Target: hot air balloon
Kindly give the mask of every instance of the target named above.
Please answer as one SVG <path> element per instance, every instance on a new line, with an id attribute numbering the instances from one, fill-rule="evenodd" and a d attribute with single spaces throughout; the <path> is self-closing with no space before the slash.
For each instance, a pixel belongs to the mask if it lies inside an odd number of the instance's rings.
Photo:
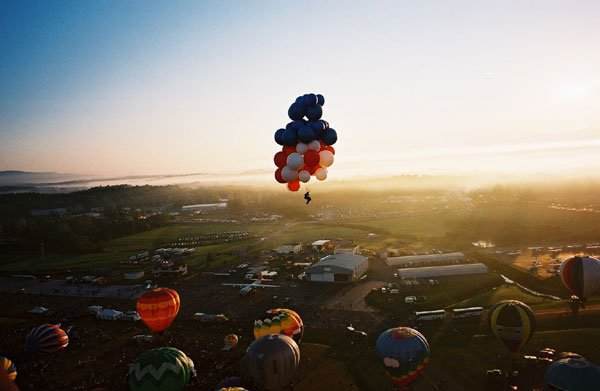
<path id="1" fill-rule="evenodd" d="M 528 342 L 534 332 L 536 323 L 534 314 L 530 307 L 520 301 L 514 300 L 504 300 L 494 305 L 489 312 L 489 326 L 494 335 L 505 344 L 511 352 L 516 353 Z"/>
<path id="2" fill-rule="evenodd" d="M 237 335 L 235 334 L 229 334 L 224 337 L 224 346 L 223 350 L 230 350 L 236 347 L 238 343 L 239 339 Z"/>
<path id="3" fill-rule="evenodd" d="M 11 360 L 6 357 L 2 356 L 0 356 L 0 368 L 4 369 L 6 372 L 6 376 L 9 381 L 15 381 L 17 374 L 17 370 L 15 365 Z"/>
<path id="4" fill-rule="evenodd" d="M 600 260 L 589 256 L 574 256 L 564 261 L 560 267 L 560 274 L 563 283 L 571 293 L 583 301 L 600 289 Z"/>
<path id="5" fill-rule="evenodd" d="M 255 321 L 254 326 L 254 335 L 256 340 L 266 335 L 273 334 L 283 334 L 293 338 L 295 342 L 299 343 L 303 335 L 304 328 L 302 320 L 298 313 L 292 310 L 288 309 L 275 308 L 267 311 L 265 318 Z"/>
<path id="6" fill-rule="evenodd" d="M 69 344 L 69 338 L 65 331 L 61 329 L 59 324 L 55 325 L 51 324 L 45 324 L 32 329 L 26 338 L 25 345 L 25 351 L 29 353 L 41 352 L 46 353 L 52 353 L 64 348 Z"/>
<path id="7" fill-rule="evenodd" d="M 300 351 L 298 346 L 291 337 L 280 334 L 271 334 L 254 341 L 248 348 L 246 353 L 241 362 L 242 378 L 245 384 L 251 384 L 258 389 L 271 391 L 280 390 L 290 384 L 297 370 L 300 360 Z"/>
<path id="8" fill-rule="evenodd" d="M 237 390 L 242 391 L 246 390 L 242 387 L 241 379 L 240 377 L 232 376 L 224 379 L 220 382 L 219 383 L 216 388 L 218 391 L 227 390 Z"/>
<path id="9" fill-rule="evenodd" d="M 594 365 L 585 359 L 581 358 L 566 358 L 558 360 L 551 364 L 547 369 L 544 378 L 545 390 L 588 391 L 600 389 L 600 367 Z"/>
<path id="10" fill-rule="evenodd" d="M 128 377 L 129 389 L 132 391 L 156 391 L 165 390 L 174 391 L 183 390 L 185 386 L 195 374 L 194 365 L 193 361 L 182 351 L 172 347 L 162 347 L 143 352 L 130 367 Z"/>
<path id="11" fill-rule="evenodd" d="M 217 390 L 219 391 L 249 391 L 242 387 L 224 387 L 226 388 L 221 388 Z"/>
<path id="12" fill-rule="evenodd" d="M 137 300 L 137 311 L 145 324 L 154 332 L 162 332 L 169 327 L 177 315 L 180 307 L 180 299 L 178 294 L 175 290 L 167 288 L 157 288 L 146 292 Z"/>
<path id="13" fill-rule="evenodd" d="M 400 387 L 404 387 L 415 381 L 424 370 L 429 360 L 430 350 L 429 344 L 423 335 L 414 329 L 406 327 L 396 327 L 385 331 L 379 336 L 376 342 L 376 349 L 378 356 L 382 359 L 387 371 L 392 378 L 393 383 Z"/>

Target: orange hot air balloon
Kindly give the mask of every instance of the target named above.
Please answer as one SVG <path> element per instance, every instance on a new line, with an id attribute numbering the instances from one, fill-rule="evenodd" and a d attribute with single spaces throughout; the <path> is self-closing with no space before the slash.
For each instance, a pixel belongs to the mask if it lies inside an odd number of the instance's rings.
<path id="1" fill-rule="evenodd" d="M 175 290 L 167 288 L 157 288 L 146 292 L 137 300 L 137 311 L 145 324 L 154 332 L 160 333 L 167 329 L 171 324 L 177 315 L 180 307 L 180 299 L 178 294 Z"/>

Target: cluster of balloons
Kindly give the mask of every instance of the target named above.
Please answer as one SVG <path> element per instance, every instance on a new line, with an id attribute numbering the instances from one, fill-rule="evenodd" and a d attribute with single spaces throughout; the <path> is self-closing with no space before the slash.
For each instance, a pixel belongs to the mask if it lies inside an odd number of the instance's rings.
<path id="1" fill-rule="evenodd" d="M 292 121 L 283 128 L 276 131 L 274 136 L 276 143 L 282 146 L 282 150 L 276 153 L 274 157 L 274 162 L 277 167 L 275 174 L 276 182 L 285 183 L 290 191 L 298 191 L 301 183 L 308 183 L 312 175 L 321 181 L 326 179 L 328 174 L 327 170 L 334 162 L 335 149 L 331 146 L 337 142 L 337 134 L 335 130 L 329 127 L 329 123 L 321 119 L 323 112 L 322 107 L 325 101 L 323 96 L 319 94 L 306 94 L 297 98 L 288 111 L 288 115 Z"/>

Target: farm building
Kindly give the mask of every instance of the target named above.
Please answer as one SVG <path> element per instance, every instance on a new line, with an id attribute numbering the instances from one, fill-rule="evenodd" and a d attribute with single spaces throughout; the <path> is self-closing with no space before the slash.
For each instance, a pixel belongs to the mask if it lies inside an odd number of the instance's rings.
<path id="1" fill-rule="evenodd" d="M 424 267 L 414 268 L 404 268 L 398 269 L 398 278 L 408 278 L 412 279 L 419 278 L 427 278 L 462 275 L 479 274 L 484 274 L 489 272 L 487 266 L 481 263 L 475 263 L 473 264 L 466 264 Z"/>
<path id="2" fill-rule="evenodd" d="M 335 248 L 335 243 L 331 240 L 325 239 L 321 239 L 323 240 L 318 240 L 314 241 L 311 245 L 312 245 L 313 250 L 321 252 L 329 252 L 334 250 Z"/>
<path id="3" fill-rule="evenodd" d="M 365 274 L 368 268 L 368 258 L 364 256 L 351 254 L 336 254 L 326 256 L 306 270 L 307 280 L 311 281 L 328 282 L 348 282 L 355 281 Z"/>
<path id="4" fill-rule="evenodd" d="M 417 255 L 393 257 L 388 257 L 385 261 L 388 266 L 408 267 L 431 266 L 441 264 L 457 264 L 465 262 L 465 255 L 461 252 L 451 252 L 453 253 L 435 254 Z"/>

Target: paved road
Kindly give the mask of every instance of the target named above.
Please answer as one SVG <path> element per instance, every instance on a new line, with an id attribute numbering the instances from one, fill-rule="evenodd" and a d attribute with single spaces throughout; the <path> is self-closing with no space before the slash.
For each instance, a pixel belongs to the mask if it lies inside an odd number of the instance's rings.
<path id="1" fill-rule="evenodd" d="M 54 280 L 42 282 L 37 280 L 17 278 L 0 277 L 0 291 L 11 293 L 24 293 L 38 295 L 72 296 L 81 297 L 89 297 L 112 298 L 133 299 L 142 294 L 145 290 L 143 285 L 112 285 L 100 286 L 92 284 L 69 284 L 64 280 Z"/>
<path id="2" fill-rule="evenodd" d="M 371 290 L 375 288 L 380 288 L 386 284 L 380 281 L 366 281 L 360 283 L 351 285 L 346 289 L 344 289 L 328 300 L 324 304 L 325 308 L 350 310 L 354 311 L 375 312 L 377 311 L 370 307 L 365 303 L 364 299 Z"/>

